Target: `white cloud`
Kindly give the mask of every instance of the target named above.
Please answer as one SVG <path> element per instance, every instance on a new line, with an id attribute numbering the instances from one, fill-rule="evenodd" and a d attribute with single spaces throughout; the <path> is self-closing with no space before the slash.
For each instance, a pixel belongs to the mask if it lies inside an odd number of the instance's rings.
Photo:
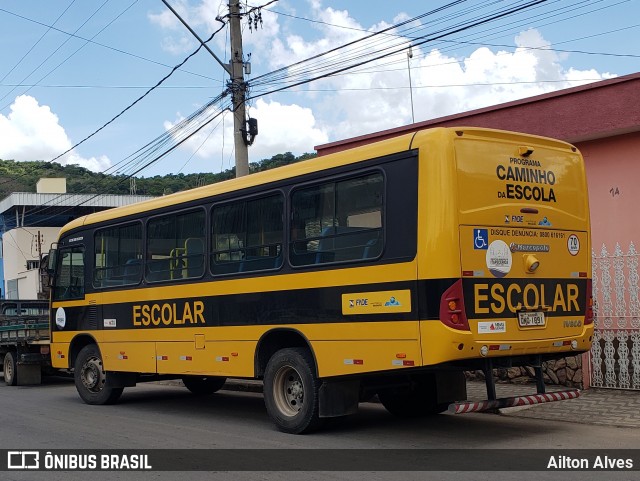
<path id="1" fill-rule="evenodd" d="M 191 51 L 195 49 L 195 44 L 192 39 L 185 35 L 176 37 L 170 36 L 163 38 L 161 45 L 162 49 L 174 55 L 179 55 L 184 54 Z"/>
<path id="2" fill-rule="evenodd" d="M 0 158 L 7 160 L 23 161 L 48 160 L 69 149 L 73 144 L 60 124 L 58 118 L 47 105 L 40 105 L 35 98 L 27 95 L 20 95 L 10 107 L 11 112 L 6 116 L 0 114 Z M 62 164 L 76 164 L 94 171 L 103 171 L 111 165 L 110 160 L 105 156 L 85 158 L 74 152 L 72 152 L 57 160 Z"/>
<path id="3" fill-rule="evenodd" d="M 599 72 L 594 69 L 580 70 L 564 67 L 560 56 L 552 50 L 544 48 L 550 44 L 534 29 L 519 33 L 515 38 L 516 50 L 510 51 L 481 46 L 462 58 L 450 56 L 437 49 L 426 51 L 414 46 L 411 67 L 415 120 L 420 121 L 498 104 L 613 77 L 610 73 Z M 314 114 L 331 127 L 328 131 L 332 141 L 404 125 L 411 122 L 411 101 L 406 54 L 402 52 L 394 57 L 385 57 L 386 66 L 380 66 L 378 73 L 364 74 L 353 73 L 322 81 L 338 92 L 324 98 L 323 104 L 332 108 L 315 107 Z M 365 89 L 354 92 L 347 89 Z"/>
<path id="4" fill-rule="evenodd" d="M 471 47 L 467 44 L 454 44 L 434 50 L 427 45 L 414 47 L 411 63 L 412 91 L 408 90 L 409 84 L 406 50 L 361 68 L 369 73 L 358 73 L 356 69 L 297 88 L 310 90 L 292 95 L 286 92 L 258 101 L 251 113 L 260 121 L 260 134 L 250 152 L 254 160 L 289 150 L 307 151 L 325 139 L 333 141 L 404 125 L 411 122 L 411 92 L 416 122 L 515 100 L 613 77 L 610 73 L 590 69 L 580 70 L 568 66 L 568 54 L 553 51 L 550 44 L 537 29 L 529 29 L 514 36 L 514 48 L 486 46 Z M 348 11 L 324 7 L 321 0 L 308 0 L 304 14 L 293 10 L 294 3 L 284 3 L 279 9 L 318 21 L 314 23 L 299 22 L 263 12 L 265 28 L 251 35 L 245 30 L 245 52 L 253 50 L 254 75 L 287 66 L 363 37 L 366 32 L 374 32 L 390 27 L 385 21 L 363 27 Z M 205 7 L 211 12 L 227 12 L 222 0 L 202 0 L 191 10 L 190 17 L 211 29 L 217 22 L 213 13 L 205 14 Z M 209 141 L 197 155 L 207 155 L 217 142 Z M 404 13 L 397 13 L 392 22 L 405 21 L 410 17 Z M 343 60 L 347 53 L 338 50 L 332 60 Z M 377 42 L 363 42 L 371 48 L 386 39 L 381 36 Z M 370 52 L 356 51 L 361 58 Z M 233 137 L 227 133 L 228 145 Z M 266 91 L 270 85 L 261 85 Z"/>
<path id="5" fill-rule="evenodd" d="M 175 15 L 170 10 L 163 6 L 161 13 L 149 13 L 148 17 L 152 24 L 153 23 L 164 29 L 177 30 L 183 29 L 184 27 Z M 183 0 L 172 1 L 172 8 L 186 21 L 190 21 L 191 17 L 190 13 L 194 10 L 189 7 L 188 1 Z"/>
<path id="6" fill-rule="evenodd" d="M 295 105 L 285 105 L 275 101 L 266 101 L 262 99 L 258 99 L 254 107 L 249 109 L 251 117 L 258 119 L 258 127 L 259 133 L 253 145 L 249 147 L 249 160 L 253 162 L 268 158 L 280 153 L 291 152 L 295 155 L 313 151 L 314 146 L 328 141 L 327 133 L 316 125 L 316 120 L 311 109 Z M 206 159 L 219 158 L 224 144 L 226 154 L 231 154 L 233 147 L 233 121 L 231 115 L 227 115 L 224 122 L 224 128 L 219 120 L 212 122 L 211 127 L 206 127 L 183 144 L 182 149 L 200 158 Z M 183 116 L 179 116 L 174 122 L 165 121 L 165 129 L 169 130 L 182 120 Z"/>
<path id="7" fill-rule="evenodd" d="M 228 0 L 201 0 L 191 5 L 187 0 L 178 0 L 171 5 L 188 25 L 196 31 L 202 40 L 206 40 L 223 25 L 217 18 L 228 13 Z M 162 29 L 171 32 L 171 35 L 164 37 L 161 45 L 164 50 L 175 55 L 181 55 L 195 49 L 198 43 L 185 27 L 172 12 L 165 8 L 159 13 L 149 13 L 148 17 L 151 23 L 156 25 Z M 253 48 L 268 45 L 279 33 L 278 17 L 268 13 L 262 13 L 265 20 L 255 28 L 249 29 L 246 17 L 242 17 L 244 51 L 248 52 Z M 225 32 L 221 31 L 208 46 L 212 47 L 216 45 L 220 52 L 220 57 L 224 58 L 229 47 Z"/>
<path id="8" fill-rule="evenodd" d="M 327 133 L 318 126 L 312 109 L 294 104 L 287 105 L 274 101 L 266 101 L 258 98 L 255 107 L 250 109 L 251 116 L 257 118 L 259 123 L 259 134 L 254 144 L 250 149 L 250 158 L 255 161 L 280 153 L 289 151 L 295 154 L 313 151 L 313 146 L 328 141 Z"/>

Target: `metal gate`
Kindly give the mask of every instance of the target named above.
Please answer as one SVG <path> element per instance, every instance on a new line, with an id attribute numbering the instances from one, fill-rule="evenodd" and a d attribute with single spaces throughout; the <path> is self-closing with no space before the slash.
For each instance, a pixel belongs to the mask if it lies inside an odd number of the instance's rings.
<path id="1" fill-rule="evenodd" d="M 633 243 L 630 243 L 628 250 L 625 254 L 617 243 L 614 252 L 610 255 L 604 243 L 599 254 L 592 252 L 593 268 L 593 289 L 595 324 L 593 347 L 590 353 L 591 367 L 591 376 L 590 383 L 592 387 L 640 390 L 640 318 L 639 275 L 638 271 L 639 255 Z"/>

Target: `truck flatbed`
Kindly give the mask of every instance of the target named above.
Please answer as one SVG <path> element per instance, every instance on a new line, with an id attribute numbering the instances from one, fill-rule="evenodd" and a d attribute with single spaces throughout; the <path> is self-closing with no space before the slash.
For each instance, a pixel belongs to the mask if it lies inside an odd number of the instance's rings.
<path id="1" fill-rule="evenodd" d="M 50 368 L 51 364 L 49 347 L 50 341 L 50 331 L 48 311 L 48 302 L 41 300 L 1 300 L 0 305 L 0 359 L 3 368 L 5 384 L 10 385 L 25 385 L 40 384 L 42 370 Z"/>

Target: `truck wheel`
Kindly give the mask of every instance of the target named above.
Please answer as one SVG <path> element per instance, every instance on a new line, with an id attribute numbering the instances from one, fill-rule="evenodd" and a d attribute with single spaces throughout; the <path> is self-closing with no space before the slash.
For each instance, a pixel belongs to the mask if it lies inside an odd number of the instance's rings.
<path id="1" fill-rule="evenodd" d="M 207 395 L 212 394 L 218 391 L 222 388 L 226 381 L 226 377 L 212 377 L 184 376 L 182 380 L 186 388 L 192 393 L 196 395 Z"/>
<path id="2" fill-rule="evenodd" d="M 8 386 L 15 386 L 17 383 L 17 367 L 15 354 L 11 352 L 6 352 L 4 359 L 3 368 L 5 384 Z"/>
<path id="3" fill-rule="evenodd" d="M 266 408 L 269 415 L 279 429 L 284 432 L 296 434 L 306 433 L 319 428 L 323 421 L 319 417 L 319 389 L 320 383 L 316 378 L 314 372 L 314 363 L 309 350 L 302 348 L 288 348 L 277 351 L 270 359 L 267 364 L 264 377 L 264 396 Z"/>
<path id="4" fill-rule="evenodd" d="M 124 388 L 116 388 L 111 386 L 107 374 L 104 370 L 100 352 L 98 348 L 95 344 L 90 344 L 82 348 L 75 361 L 74 378 L 77 391 L 85 403 L 92 405 L 112 404 L 117 401 L 122 393 Z"/>

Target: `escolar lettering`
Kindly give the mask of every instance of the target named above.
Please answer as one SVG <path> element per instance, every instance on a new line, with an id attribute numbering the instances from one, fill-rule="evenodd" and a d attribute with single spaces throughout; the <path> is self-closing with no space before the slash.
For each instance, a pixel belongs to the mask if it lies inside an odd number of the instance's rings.
<path id="1" fill-rule="evenodd" d="M 195 301 L 191 302 L 185 302 L 181 309 L 177 303 L 150 304 L 134 305 L 132 314 L 133 320 L 133 326 L 138 327 L 179 325 L 192 324 L 206 324 L 204 316 L 204 305 L 202 301 Z"/>
<path id="2" fill-rule="evenodd" d="M 544 284 L 538 284 L 529 283 L 522 287 L 517 284 L 510 284 L 506 286 L 502 284 L 479 283 L 474 285 L 474 310 L 476 315 L 489 314 L 502 314 L 506 311 L 514 314 L 523 309 L 538 309 L 544 306 L 550 306 L 553 312 L 578 313 L 579 309 L 578 299 L 579 289 L 576 284 L 556 284 L 554 292 L 547 292 Z"/>

